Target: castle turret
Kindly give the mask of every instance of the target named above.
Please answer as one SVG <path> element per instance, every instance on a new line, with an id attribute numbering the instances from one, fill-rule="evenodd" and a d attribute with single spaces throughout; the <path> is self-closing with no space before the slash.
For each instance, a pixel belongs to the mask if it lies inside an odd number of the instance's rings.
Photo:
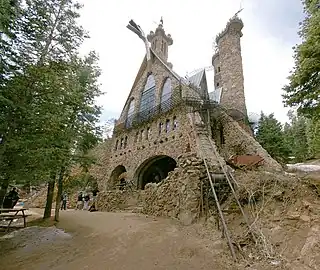
<path id="1" fill-rule="evenodd" d="M 212 63 L 214 67 L 215 73 L 214 79 L 215 89 L 221 88 L 221 93 L 220 104 L 226 108 L 235 112 L 239 112 L 243 115 L 243 119 L 247 119 L 247 111 L 245 102 L 244 87 L 244 82 L 242 62 L 240 39 L 242 36 L 242 32 L 243 24 L 242 20 L 235 16 L 228 22 L 226 27 L 216 38 L 217 49 L 212 59 Z"/>
<path id="2" fill-rule="evenodd" d="M 173 41 L 170 34 L 166 34 L 163 28 L 163 20 L 161 19 L 160 23 L 157 27 L 155 32 L 151 31 L 150 33 L 147 37 L 148 41 L 151 43 L 151 47 L 162 60 L 166 63 L 167 63 L 168 57 L 168 46 L 172 45 Z"/>

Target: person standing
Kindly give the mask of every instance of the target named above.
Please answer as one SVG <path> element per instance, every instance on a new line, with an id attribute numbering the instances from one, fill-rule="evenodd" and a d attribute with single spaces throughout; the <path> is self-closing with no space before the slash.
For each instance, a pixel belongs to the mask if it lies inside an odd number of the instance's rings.
<path id="1" fill-rule="evenodd" d="M 96 188 L 92 190 L 92 196 L 93 194 L 92 200 L 92 204 L 89 209 L 90 212 L 97 211 L 97 193 L 99 192 L 98 188 Z"/>
<path id="2" fill-rule="evenodd" d="M 96 188 L 92 191 L 93 199 L 93 203 L 95 203 L 97 199 L 97 195 L 99 191 L 98 188 Z"/>
<path id="3" fill-rule="evenodd" d="M 84 205 L 83 210 L 88 210 L 88 209 L 90 198 L 89 194 L 87 193 L 84 197 Z"/>
<path id="4" fill-rule="evenodd" d="M 7 198 L 7 199 L 10 203 L 11 201 L 10 208 L 14 208 L 14 207 L 20 198 L 18 192 L 17 192 L 15 187 L 8 193 Z"/>
<path id="5" fill-rule="evenodd" d="M 81 191 L 78 195 L 77 201 L 76 210 L 82 210 L 83 208 L 83 195 Z"/>
<path id="6" fill-rule="evenodd" d="M 61 210 L 66 210 L 67 202 L 68 196 L 67 198 L 67 194 L 65 191 L 61 196 Z"/>

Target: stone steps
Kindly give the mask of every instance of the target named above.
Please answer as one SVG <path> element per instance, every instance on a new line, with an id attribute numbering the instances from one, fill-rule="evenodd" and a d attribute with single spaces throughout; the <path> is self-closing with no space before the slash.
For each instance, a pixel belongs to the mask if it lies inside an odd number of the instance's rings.
<path id="1" fill-rule="evenodd" d="M 219 162 L 219 159 L 223 159 L 215 154 L 218 153 L 217 149 L 212 148 L 215 147 L 211 143 L 209 138 L 209 134 L 206 129 L 204 125 L 195 125 L 196 131 L 199 141 L 199 146 L 201 150 L 203 158 L 206 159 L 212 179 L 215 190 L 218 196 L 219 200 L 223 201 L 230 192 L 230 188 L 224 174 Z"/>

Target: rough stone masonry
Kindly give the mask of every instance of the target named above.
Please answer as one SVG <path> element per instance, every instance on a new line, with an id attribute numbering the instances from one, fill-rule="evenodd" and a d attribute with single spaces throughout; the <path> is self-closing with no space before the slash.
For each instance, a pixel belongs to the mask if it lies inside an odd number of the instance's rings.
<path id="1" fill-rule="evenodd" d="M 119 191 L 124 183 L 142 194 L 138 200 L 143 206 L 143 212 L 150 214 L 178 218 L 187 224 L 195 220 L 201 213 L 203 196 L 201 192 L 202 184 L 206 177 L 203 160 L 207 160 L 212 173 L 221 173 L 220 165 L 226 167 L 226 160 L 241 150 L 241 155 L 250 154 L 258 155 L 263 159 L 262 170 L 281 170 L 281 166 L 270 156 L 252 136 L 248 122 L 245 101 L 240 40 L 242 35 L 243 21 L 237 17 L 232 17 L 225 28 L 216 38 L 217 48 L 212 59 L 215 72 L 214 83 L 216 88 L 212 94 L 208 90 L 205 68 L 196 72 L 187 78 L 183 78 L 173 71 L 173 65 L 168 62 L 168 47 L 174 43 L 172 37 L 165 33 L 162 21 L 154 32 L 150 32 L 148 39 L 152 47 L 148 48 L 151 56 L 149 60 L 145 57 L 138 71 L 121 114 L 116 122 L 109 149 L 103 152 L 105 164 L 92 168 L 98 180 L 101 192 L 99 200 L 100 209 L 115 210 L 119 204 L 125 205 L 129 197 L 127 192 Z"/>

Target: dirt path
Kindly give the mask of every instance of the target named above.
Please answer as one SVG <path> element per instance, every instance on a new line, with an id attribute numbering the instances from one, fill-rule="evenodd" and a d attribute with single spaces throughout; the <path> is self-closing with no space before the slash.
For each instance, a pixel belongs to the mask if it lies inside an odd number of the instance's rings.
<path id="1" fill-rule="evenodd" d="M 204 237 L 200 224 L 187 227 L 183 227 L 172 220 L 149 217 L 128 213 L 115 213 L 76 211 L 71 211 L 61 213 L 61 221 L 58 226 L 71 234 L 72 238 L 46 243 L 45 241 L 31 250 L 20 248 L 9 253 L 5 258 L 1 258 L 1 269 L 8 270 L 26 269 L 39 270 L 49 269 L 60 270 L 99 269 L 122 270 L 142 270 L 161 269 L 165 270 L 178 269 L 213 269 L 217 270 L 224 269 L 239 269 L 230 266 L 230 259 L 224 241 L 220 239 L 220 235 L 216 235 L 214 240 Z"/>

